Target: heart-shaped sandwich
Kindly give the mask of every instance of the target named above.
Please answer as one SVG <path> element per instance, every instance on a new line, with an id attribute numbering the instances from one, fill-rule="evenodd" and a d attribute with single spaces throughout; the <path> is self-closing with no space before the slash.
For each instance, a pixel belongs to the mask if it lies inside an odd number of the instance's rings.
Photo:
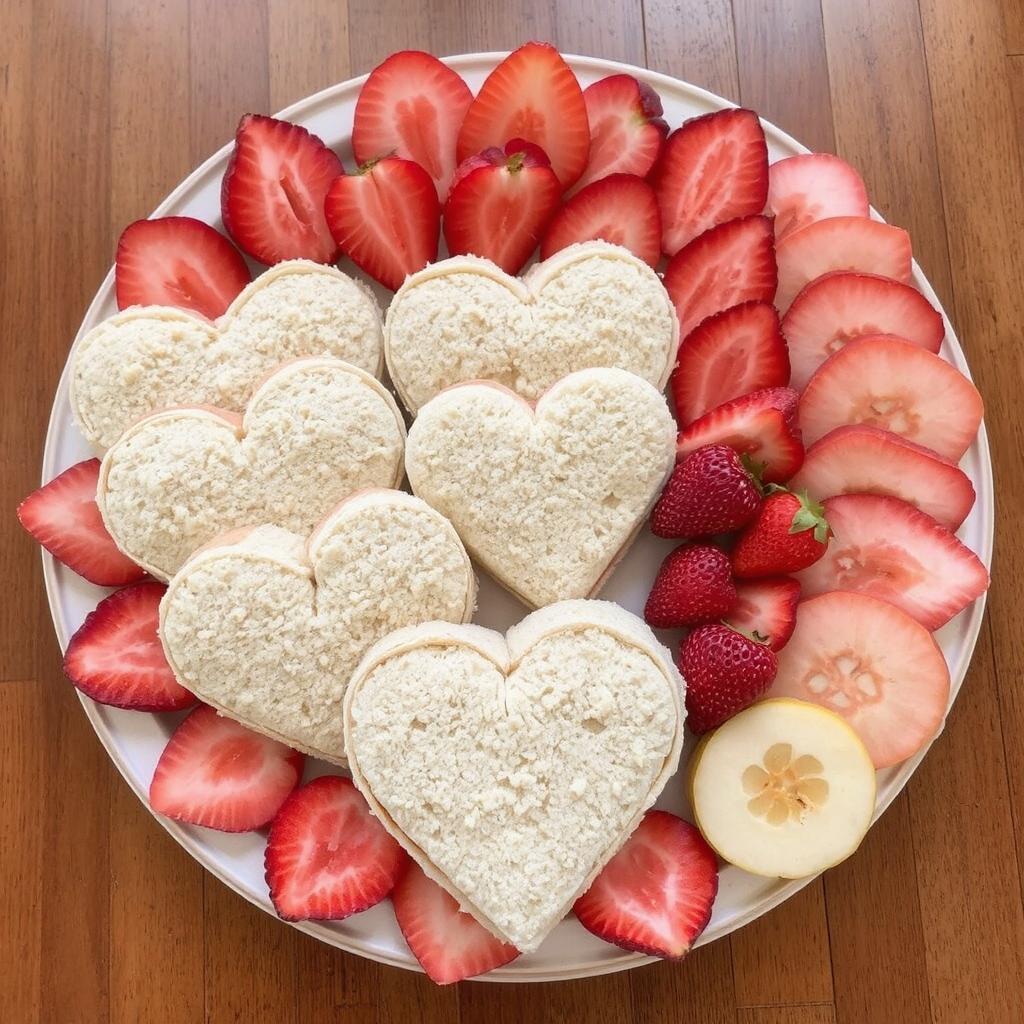
<path id="1" fill-rule="evenodd" d="M 608 601 L 565 601 L 529 615 L 504 636 L 481 627 L 430 623 L 395 632 L 371 647 L 352 677 L 344 703 L 345 742 L 353 779 L 377 816 L 418 863 L 492 933 L 525 952 L 535 949 L 634 829 L 677 767 L 682 739 L 684 685 L 668 653 L 642 621 Z"/>
<path id="2" fill-rule="evenodd" d="M 226 534 L 195 554 L 173 578 L 161 603 L 160 632 L 167 659 L 179 681 L 207 703 L 249 727 L 319 757 L 344 764 L 341 703 L 348 680 L 367 647 L 394 629 L 427 620 L 467 622 L 474 609 L 475 582 L 468 557 L 450 523 L 419 499 L 395 490 L 366 490 L 342 502 L 306 539 L 271 525 Z"/>
<path id="3" fill-rule="evenodd" d="M 534 405 L 494 382 L 471 382 L 450 387 L 422 408 L 409 433 L 405 464 L 413 491 L 450 519 L 474 558 L 522 601 L 537 608 L 564 599 L 594 596 L 639 529 L 674 464 L 676 431 L 664 398 L 652 384 L 621 369 L 596 368 L 576 372 L 559 381 Z"/>
<path id="4" fill-rule="evenodd" d="M 243 416 L 225 410 L 198 406 L 166 409 L 140 419 L 108 450 L 101 463 L 96 498 L 107 529 L 121 551 L 159 579 L 169 579 L 195 550 L 225 531 L 267 522 L 304 535 L 340 500 L 366 487 L 396 487 L 402 479 L 405 430 L 402 416 L 390 393 L 369 373 L 333 358 L 306 358 L 279 366 L 256 389 Z"/>
<path id="5" fill-rule="evenodd" d="M 408 277 L 391 302 L 385 324 L 385 352 L 390 375 L 403 402 L 413 413 L 450 384 L 476 379 L 495 380 L 532 401 L 567 373 L 588 367 L 609 366 L 630 370 L 663 390 L 675 361 L 680 331 L 674 308 L 659 277 L 647 264 L 622 247 L 599 241 L 572 245 L 532 268 L 522 279 L 511 277 L 488 260 L 462 256 L 440 261 Z"/>
<path id="6" fill-rule="evenodd" d="M 101 322 L 81 339 L 71 355 L 71 402 L 75 419 L 85 438 L 101 449 L 108 448 L 134 420 L 155 410 L 178 404 L 209 404 L 235 411 L 242 410 L 255 384 L 277 364 L 303 356 L 334 356 L 377 376 L 381 371 L 383 354 L 381 320 L 377 302 L 367 287 L 333 268 L 298 259 L 279 264 L 258 277 L 239 294 L 216 324 L 188 311 L 160 306 L 131 307 Z"/>

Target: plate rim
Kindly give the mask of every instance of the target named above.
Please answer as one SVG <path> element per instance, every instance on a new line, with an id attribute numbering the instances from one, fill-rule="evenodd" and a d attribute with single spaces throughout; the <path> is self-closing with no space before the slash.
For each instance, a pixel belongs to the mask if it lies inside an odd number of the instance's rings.
<path id="1" fill-rule="evenodd" d="M 183 826 L 152 811 L 146 793 L 120 755 L 96 704 L 75 690 L 86 715 L 113 764 L 150 814 L 204 869 L 244 899 L 279 921 L 269 900 L 246 890 L 209 857 Z M 950 666 L 950 701 L 941 728 L 925 747 L 900 765 L 889 794 L 875 805 L 872 827 L 905 788 L 944 727 L 974 656 L 987 602 L 987 591 L 969 609 L 962 655 L 956 666 Z M 661 961 L 656 957 L 623 951 L 617 959 L 583 962 L 564 970 L 511 964 L 470 980 L 495 983 L 516 983 L 570 980 L 613 973 Z M 55 389 L 42 456 L 42 484 L 55 475 L 57 421 L 66 416 L 70 354 L 113 291 L 114 269 L 112 265 L 87 307 Z M 710 91 L 661 72 L 605 58 L 565 53 L 561 55 L 575 72 L 581 68 L 606 74 L 631 74 L 654 86 L 683 94 L 718 109 L 738 105 Z M 976 554 L 990 571 L 992 562 L 996 497 L 987 431 L 983 419 L 974 443 L 981 468 L 977 482 L 983 542 Z M 423 973 L 412 955 L 402 958 L 365 948 L 317 922 L 281 922 L 346 952 L 392 966 Z M 695 947 L 725 937 L 774 909 L 819 877 L 821 873 L 786 882 L 713 935 L 702 933 Z M 309 118 L 317 108 L 364 84 L 369 73 L 341 81 L 293 102 L 274 116 L 288 120 Z M 915 259 L 912 266 L 913 283 L 942 314 L 951 363 L 971 380 L 970 370 L 956 332 L 931 284 Z M 162 216 L 231 153 L 233 141 L 228 141 L 203 161 L 169 192 L 148 216 Z M 61 650 L 65 650 L 71 634 L 60 606 L 56 559 L 42 548 L 43 577 L 51 617 Z M 499 63 L 511 51 L 485 51 L 444 56 L 439 59 L 456 71 Z M 781 128 L 759 115 L 764 130 L 776 143 L 802 154 L 811 151 Z"/>

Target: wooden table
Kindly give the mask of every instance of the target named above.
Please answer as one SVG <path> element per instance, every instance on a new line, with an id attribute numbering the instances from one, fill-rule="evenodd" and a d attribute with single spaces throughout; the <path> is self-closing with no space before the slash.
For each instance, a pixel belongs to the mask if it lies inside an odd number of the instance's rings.
<path id="1" fill-rule="evenodd" d="M 0 1017 L 7 1022 L 371 1022 L 736 1022 L 740 1024 L 1020 1023 L 1024 988 L 1024 600 L 1024 420 L 1017 414 L 1024 382 L 1024 131 L 1024 8 L 1018 0 L 748 0 L 348 0 L 0 0 L 0 307 L 2 311 L 0 575 L 7 587 L 0 613 Z M 331 950 L 260 913 L 208 875 L 160 829 L 113 769 L 64 679 L 43 596 L 37 550 L 13 520 L 16 502 L 34 487 L 53 388 L 84 309 L 110 264 L 119 229 L 147 213 L 188 171 L 229 138 L 242 111 L 272 112 L 317 89 L 367 70 L 394 49 L 420 47 L 441 54 L 512 47 L 534 36 L 568 50 L 646 64 L 751 106 L 813 148 L 838 152 L 861 168 L 877 208 L 911 231 L 917 257 L 950 312 L 984 395 L 1000 497 L 997 564 L 987 618 L 969 676 L 946 730 L 913 780 L 853 858 L 764 919 L 684 961 L 588 981 L 546 986 L 432 986 L 421 977 Z"/>

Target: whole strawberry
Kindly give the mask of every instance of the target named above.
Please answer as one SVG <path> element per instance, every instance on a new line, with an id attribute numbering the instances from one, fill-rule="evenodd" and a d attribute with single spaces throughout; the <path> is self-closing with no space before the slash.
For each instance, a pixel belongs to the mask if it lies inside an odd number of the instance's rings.
<path id="1" fill-rule="evenodd" d="M 753 520 L 740 535 L 732 552 L 733 575 L 741 579 L 788 574 L 810 566 L 825 554 L 830 534 L 822 505 L 809 499 L 805 491 L 798 494 L 776 487 L 768 494 Z"/>
<path id="2" fill-rule="evenodd" d="M 716 621 L 731 613 L 736 604 L 737 597 L 728 556 L 720 549 L 710 544 L 692 544 L 679 546 L 665 558 L 654 582 L 644 610 L 644 617 L 649 625 L 660 628 L 671 628 Z"/>
<path id="3" fill-rule="evenodd" d="M 760 486 L 744 466 L 739 455 L 726 444 L 711 444 L 697 449 L 677 464 L 651 514 L 651 530 L 656 536 L 676 538 L 705 536 L 737 530 L 751 520 L 762 502 Z"/>
<path id="4" fill-rule="evenodd" d="M 678 665 L 686 681 L 686 697 L 687 723 L 692 731 L 699 734 L 715 728 L 740 711 L 754 703 L 772 684 L 778 669 L 777 657 L 770 648 L 725 625 L 703 625 L 690 633 L 679 651 Z"/>

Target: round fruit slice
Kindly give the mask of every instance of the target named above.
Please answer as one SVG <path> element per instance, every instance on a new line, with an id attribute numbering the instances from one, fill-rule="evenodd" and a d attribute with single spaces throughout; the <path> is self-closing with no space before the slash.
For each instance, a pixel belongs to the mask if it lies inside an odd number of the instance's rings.
<path id="1" fill-rule="evenodd" d="M 798 607 L 796 628 L 786 648 L 780 653 L 778 674 L 767 694 L 771 697 L 790 697 L 813 702 L 841 715 L 859 735 L 877 769 L 894 765 L 913 755 L 935 736 L 945 714 L 949 699 L 950 677 L 943 655 L 928 630 L 892 604 L 861 594 L 834 591 L 802 602 Z"/>
<path id="2" fill-rule="evenodd" d="M 708 842 L 724 860 L 756 875 L 795 878 L 815 874 L 840 862 L 855 851 L 869 827 L 875 804 L 876 782 L 874 768 L 863 743 L 841 717 L 814 704 L 787 698 L 762 701 L 733 717 L 705 739 L 694 754 L 690 769 L 691 800 L 697 824 Z"/>
<path id="3" fill-rule="evenodd" d="M 903 339 L 887 335 L 877 335 L 850 342 L 831 357 L 813 374 L 800 399 L 799 418 L 806 444 L 813 443 L 837 426 L 863 424 L 891 431 L 954 461 L 959 460 L 975 438 L 983 413 L 983 402 L 972 382 L 944 359 Z"/>
<path id="4" fill-rule="evenodd" d="M 869 217 L 869 205 L 865 185 L 856 169 L 838 157 L 828 153 L 813 153 L 793 156 L 773 163 L 769 169 L 769 186 L 766 211 L 774 216 L 774 226 L 777 241 L 810 224 L 823 219 L 847 216 Z"/>

